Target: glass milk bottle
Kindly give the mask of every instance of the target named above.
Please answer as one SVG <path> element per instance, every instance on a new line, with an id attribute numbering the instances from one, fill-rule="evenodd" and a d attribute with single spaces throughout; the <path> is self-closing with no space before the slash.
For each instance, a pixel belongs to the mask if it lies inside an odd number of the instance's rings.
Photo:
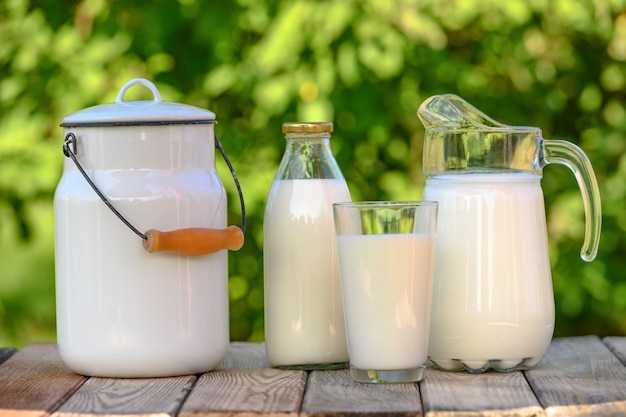
<path id="1" fill-rule="evenodd" d="M 286 136 L 286 150 L 270 190 L 266 207 L 264 221 L 265 330 L 267 359 L 273 367 L 307 369 L 329 369 L 347 366 L 348 357 L 340 282 L 332 207 L 333 203 L 351 201 L 349 190 L 330 148 L 330 134 L 334 128 L 331 122 L 318 123 L 285 123 L 281 129 Z"/>

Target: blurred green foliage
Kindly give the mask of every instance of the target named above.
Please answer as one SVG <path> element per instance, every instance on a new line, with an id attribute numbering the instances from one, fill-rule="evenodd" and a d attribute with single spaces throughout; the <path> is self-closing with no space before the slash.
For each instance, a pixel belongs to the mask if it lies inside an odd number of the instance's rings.
<path id="1" fill-rule="evenodd" d="M 595 168 L 603 200 L 603 232 L 598 260 L 585 264 L 578 256 L 584 233 L 584 212 L 574 176 L 564 167 L 546 167 L 542 183 L 548 212 L 550 245 L 557 312 L 556 335 L 597 334 L 626 335 L 626 88 L 626 0 L 617 0 L 245 0 L 229 1 L 173 0 L 3 0 L 0 11 L 0 344 L 20 347 L 35 340 L 55 340 L 53 193 L 63 168 L 61 118 L 82 108 L 113 101 L 121 86 L 131 78 L 144 77 L 156 82 L 165 100 L 186 103 L 215 111 L 219 122 L 216 129 L 236 169 L 246 197 L 248 213 L 247 241 L 243 249 L 230 255 L 231 339 L 263 341 L 262 217 L 267 194 L 285 144 L 280 127 L 284 121 L 334 121 L 332 146 L 355 199 L 420 198 L 424 180 L 421 167 L 423 128 L 415 114 L 420 103 L 433 94 L 456 93 L 500 122 L 541 127 L 545 138 L 563 138 L 579 144 L 587 152 Z M 237 224 L 240 216 L 236 192 L 222 160 L 217 163 L 230 196 L 230 222 Z"/>

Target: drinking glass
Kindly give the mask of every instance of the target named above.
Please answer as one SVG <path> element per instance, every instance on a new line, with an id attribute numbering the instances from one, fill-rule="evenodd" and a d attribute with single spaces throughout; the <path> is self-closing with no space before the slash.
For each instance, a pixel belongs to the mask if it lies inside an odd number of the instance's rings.
<path id="1" fill-rule="evenodd" d="M 423 379 L 426 368 L 430 320 L 431 297 L 434 263 L 434 246 L 438 203 L 429 201 L 374 201 L 366 202 L 335 203 L 333 207 L 342 285 L 351 376 L 357 382 L 384 383 L 414 382 Z"/>

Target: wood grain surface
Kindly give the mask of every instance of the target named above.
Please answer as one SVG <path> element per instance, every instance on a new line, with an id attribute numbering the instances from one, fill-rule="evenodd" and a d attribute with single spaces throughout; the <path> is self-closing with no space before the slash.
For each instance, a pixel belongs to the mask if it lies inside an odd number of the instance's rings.
<path id="1" fill-rule="evenodd" d="M 31 344 L 13 355 L 0 365 L 0 416 L 5 417 L 22 417 L 47 416 L 55 410 L 62 404 L 85 382 L 87 378 L 76 374 L 71 371 L 62 363 L 56 344 Z"/>
<path id="2" fill-rule="evenodd" d="M 128 414 L 135 416 L 175 416 L 196 381 L 196 375 L 176 377 L 136 379 L 117 379 L 92 377 L 87 381 L 54 413 L 53 417 L 91 416 L 117 416 Z"/>
<path id="3" fill-rule="evenodd" d="M 611 351 L 622 363 L 622 364 L 626 365 L 626 337 L 604 337 L 603 342 Z"/>
<path id="4" fill-rule="evenodd" d="M 389 416 L 412 416 L 422 415 L 422 411 L 418 383 L 394 384 L 367 384 L 354 382 L 347 369 L 329 371 L 314 371 L 310 374 L 302 406 L 301 415 L 310 417 L 364 415 Z"/>
<path id="5" fill-rule="evenodd" d="M 626 368 L 600 339 L 594 335 L 584 337 L 562 338 L 554 339 L 546 356 L 535 369 L 525 372 L 528 381 L 548 416 L 607 415 L 626 415 Z"/>
<path id="6" fill-rule="evenodd" d="M 505 417 L 626 416 L 626 337 L 608 337 L 602 340 L 595 336 L 554 339 L 546 356 L 534 370 L 503 373 L 491 372 L 475 375 L 464 372 L 446 372 L 428 368 L 424 381 L 407 384 L 361 384 L 353 381 L 348 370 L 318 371 L 284 370 L 271 368 L 267 362 L 263 343 L 232 342 L 228 355 L 216 370 L 202 374 L 165 378 L 132 379 L 90 378 L 75 374 L 62 363 L 56 344 L 32 344 L 18 351 L 8 348 L 0 348 L 0 417 L 119 417 L 123 416 L 190 417 L 344 417 L 359 415 L 369 417 Z"/>
<path id="7" fill-rule="evenodd" d="M 495 415 L 518 416 L 536 416 L 542 414 L 542 409 L 538 401 L 521 372 L 504 373 L 490 372 L 479 374 L 471 374 L 464 372 L 447 372 L 429 368 L 425 379 L 421 385 L 421 389 L 426 415 L 430 417 L 455 416 L 490 416 Z"/>
<path id="8" fill-rule="evenodd" d="M 264 344 L 233 343 L 228 355 L 218 369 L 201 375 L 180 411 L 180 416 L 186 417 L 219 416 L 232 416 L 236 414 L 241 417 L 252 416 L 258 417 L 267 416 L 296 416 L 299 412 L 307 380 L 307 371 L 271 369 L 265 358 Z"/>

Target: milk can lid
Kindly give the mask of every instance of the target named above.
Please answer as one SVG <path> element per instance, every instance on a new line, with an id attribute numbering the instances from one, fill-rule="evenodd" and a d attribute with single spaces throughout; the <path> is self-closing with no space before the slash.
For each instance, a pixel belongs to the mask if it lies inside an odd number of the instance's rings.
<path id="1" fill-rule="evenodd" d="M 208 110 L 185 104 L 162 101 L 159 91 L 151 81 L 141 78 L 137 78 L 129 81 L 121 88 L 114 103 L 99 105 L 84 109 L 64 117 L 61 127 L 100 126 L 156 125 L 181 124 L 215 124 L 215 113 Z M 150 90 L 155 98 L 151 101 L 124 101 L 124 96 L 127 90 L 137 84 L 141 84 Z"/>

